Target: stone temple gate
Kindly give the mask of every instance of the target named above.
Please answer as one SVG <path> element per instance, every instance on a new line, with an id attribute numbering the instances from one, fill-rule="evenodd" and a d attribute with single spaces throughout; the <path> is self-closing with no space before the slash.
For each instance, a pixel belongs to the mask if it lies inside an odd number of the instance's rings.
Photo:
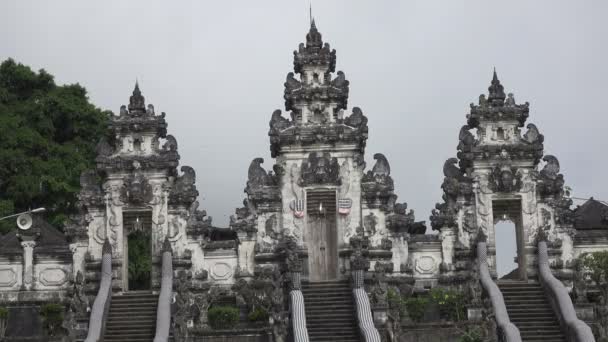
<path id="1" fill-rule="evenodd" d="M 477 329 L 486 340 L 525 341 L 593 341 L 595 336 L 606 337 L 608 315 L 599 285 L 587 277 L 578 260 L 587 253 L 608 250 L 608 205 L 593 199 L 574 209 L 557 157 L 544 154 L 544 137 L 535 124 L 529 123 L 530 106 L 505 93 L 495 71 L 487 94 L 480 95 L 460 129 L 456 154 L 444 163 L 443 198 L 430 215 L 431 232 L 396 195 L 390 165 L 384 154 L 374 153 L 374 166 L 364 162 L 369 120 L 359 107 L 347 107 L 350 83 L 342 71 L 336 71 L 336 53 L 322 38 L 313 20 L 305 41 L 294 52 L 294 71 L 287 74 L 284 93 L 286 114 L 277 109 L 270 117 L 269 130 L 272 170 L 266 170 L 262 157 L 251 160 L 243 204 L 231 218 L 229 227 L 217 228 L 198 205 L 194 169 L 179 165 L 178 141 L 167 132 L 166 115 L 147 105 L 137 84 L 128 102 L 111 120 L 107 139 L 99 142 L 95 169 L 81 175 L 80 212 L 61 233 L 38 216 L 30 230 L 17 230 L 0 238 L 0 303 L 8 308 L 6 336 L 8 340 L 32 339 L 83 341 L 335 341 L 453 341 L 462 330 Z M 496 278 L 496 223 L 504 219 L 514 223 L 517 245 L 517 268 L 503 279 Z M 417 316 L 410 300 L 432 298 L 438 289 L 461 299 L 462 316 L 434 314 L 431 307 Z M 34 317 L 45 303 L 59 303 L 64 310 L 61 326 L 48 330 L 48 319 L 22 320 L 27 315 Z"/>

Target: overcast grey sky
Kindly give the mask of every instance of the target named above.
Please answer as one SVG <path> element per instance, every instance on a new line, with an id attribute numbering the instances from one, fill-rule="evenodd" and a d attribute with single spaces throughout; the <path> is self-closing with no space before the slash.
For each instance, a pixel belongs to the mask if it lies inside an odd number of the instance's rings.
<path id="1" fill-rule="evenodd" d="M 458 134 L 470 104 L 487 91 L 494 65 L 507 92 L 514 92 L 517 102 L 531 102 L 530 122 L 534 122 L 545 136 L 546 153 L 558 156 L 567 182 L 573 187 L 575 196 L 608 199 L 606 147 L 608 56 L 608 1 L 519 0 L 515 1 L 395 1 L 313 0 L 313 14 L 325 41 L 337 50 L 337 70 L 343 70 L 350 82 L 349 108 L 358 105 L 369 118 L 370 136 L 367 147 L 368 167 L 373 153 L 382 152 L 388 157 L 400 202 L 405 201 L 416 211 L 417 219 L 426 221 L 435 203 L 441 199 L 442 165 L 447 158 L 455 156 Z M 267 170 L 273 164 L 269 155 L 268 123 L 273 109 L 283 109 L 283 84 L 286 74 L 292 70 L 293 50 L 304 40 L 308 27 L 308 0 L 243 1 L 45 1 L 3 0 L 0 4 L 0 59 L 11 57 L 34 68 L 45 68 L 61 83 L 79 83 L 86 87 L 93 102 L 99 107 L 117 112 L 121 104 L 126 104 L 137 77 L 147 102 L 166 112 L 170 133 L 177 137 L 183 164 L 195 167 L 202 204 L 218 225 L 226 224 L 235 207 L 241 205 L 249 162 L 255 157 L 265 157 Z"/>

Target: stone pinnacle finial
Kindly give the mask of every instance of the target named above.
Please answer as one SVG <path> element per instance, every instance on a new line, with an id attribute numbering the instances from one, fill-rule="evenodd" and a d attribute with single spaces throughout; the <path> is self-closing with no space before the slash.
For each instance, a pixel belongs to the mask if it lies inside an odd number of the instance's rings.
<path id="1" fill-rule="evenodd" d="M 135 87 L 132 94 L 128 108 L 130 112 L 145 112 L 145 100 L 143 96 L 142 97 L 141 92 L 139 88 L 138 81 L 136 81 Z"/>
<path id="2" fill-rule="evenodd" d="M 311 20 L 311 24 L 310 29 L 306 37 L 306 46 L 309 47 L 316 47 L 321 48 L 323 44 L 322 39 L 321 33 L 318 31 L 314 18 Z"/>
<path id="3" fill-rule="evenodd" d="M 506 97 L 503 86 L 501 84 L 497 76 L 496 70 L 494 67 L 493 78 L 491 84 L 488 89 L 489 91 L 489 95 L 488 100 L 491 104 L 496 105 L 503 105 Z"/>

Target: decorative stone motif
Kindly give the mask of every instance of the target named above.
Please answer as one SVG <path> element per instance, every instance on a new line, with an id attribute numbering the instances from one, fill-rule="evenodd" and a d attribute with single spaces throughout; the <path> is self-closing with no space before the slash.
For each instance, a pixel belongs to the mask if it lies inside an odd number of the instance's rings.
<path id="1" fill-rule="evenodd" d="M 399 233 L 406 232 L 410 234 L 424 234 L 426 231 L 426 227 L 423 221 L 415 222 L 414 210 L 410 210 L 408 214 L 407 209 L 407 203 L 397 203 L 394 207 L 394 214 L 387 216 L 386 223 L 387 228 L 394 232 Z"/>
<path id="2" fill-rule="evenodd" d="M 430 274 L 434 273 L 437 267 L 437 261 L 431 256 L 419 256 L 415 261 L 415 268 L 418 273 L 423 274 Z"/>
<path id="3" fill-rule="evenodd" d="M 368 256 L 370 243 L 368 236 L 363 236 L 359 234 L 350 238 L 350 244 L 352 249 L 352 253 L 350 259 L 350 263 L 351 271 L 358 271 L 360 270 L 365 271 L 369 269 L 370 264 Z"/>
<path id="4" fill-rule="evenodd" d="M 0 287 L 11 287 L 17 283 L 17 274 L 15 270 L 11 268 L 4 268 L 0 269 Z"/>
<path id="5" fill-rule="evenodd" d="M 365 199 L 370 208 L 380 208 L 386 211 L 392 211 L 397 197 L 394 193 L 394 185 L 392 177 L 390 175 L 390 166 L 385 156 L 381 153 L 377 153 L 373 155 L 376 162 L 374 167 L 363 176 L 361 186 L 363 199 Z"/>
<path id="6" fill-rule="evenodd" d="M 330 184 L 339 185 L 341 184 L 340 175 L 340 167 L 337 158 L 333 157 L 333 159 L 329 153 L 316 153 L 314 152 L 309 154 L 308 159 L 302 163 L 301 170 L 301 177 L 298 184 L 303 187 L 318 184 Z"/>
<path id="7" fill-rule="evenodd" d="M 539 178 L 537 182 L 537 188 L 540 194 L 545 197 L 559 198 L 559 197 L 563 196 L 564 192 L 563 188 L 565 183 L 563 175 L 559 173 L 560 167 L 558 159 L 551 155 L 546 155 L 543 159 L 546 163 L 539 174 Z"/>
<path id="8" fill-rule="evenodd" d="M 238 233 L 244 233 L 248 236 L 252 235 L 257 232 L 257 227 L 256 222 L 257 216 L 250 209 L 248 201 L 245 199 L 243 202 L 243 207 L 235 210 L 236 215 L 232 215 L 230 218 L 230 228 L 234 231 Z"/>
<path id="9" fill-rule="evenodd" d="M 129 175 L 125 180 L 123 187 L 121 188 L 120 199 L 123 203 L 128 203 L 134 205 L 143 205 L 148 203 L 152 200 L 153 196 L 153 191 L 151 186 L 146 178 L 140 170 L 139 172 L 139 167 L 135 166 L 137 171 L 133 174 Z"/>
<path id="10" fill-rule="evenodd" d="M 78 199 L 81 204 L 88 207 L 102 207 L 104 204 L 103 192 L 99 183 L 96 171 L 92 170 L 87 170 L 82 173 L 80 177 L 80 182 L 81 190 L 78 195 Z"/>
<path id="11" fill-rule="evenodd" d="M 44 286 L 60 286 L 66 283 L 68 280 L 67 274 L 65 270 L 61 268 L 46 268 L 40 272 L 38 278 Z"/>
<path id="12" fill-rule="evenodd" d="M 175 179 L 175 181 L 170 193 L 170 200 L 172 203 L 189 205 L 195 201 L 199 194 L 199 193 L 195 186 L 196 176 L 195 172 L 193 168 L 189 166 L 182 166 L 181 170 L 183 174 Z"/>
<path id="13" fill-rule="evenodd" d="M 508 163 L 501 163 L 495 167 L 489 175 L 488 178 L 489 187 L 495 192 L 516 192 L 520 190 L 523 184 L 521 175 L 515 167 L 511 167 Z"/>

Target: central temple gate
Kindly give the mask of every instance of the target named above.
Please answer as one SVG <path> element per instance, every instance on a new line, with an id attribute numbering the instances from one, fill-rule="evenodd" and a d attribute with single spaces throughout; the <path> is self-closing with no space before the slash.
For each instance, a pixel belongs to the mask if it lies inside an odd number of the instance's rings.
<path id="1" fill-rule="evenodd" d="M 321 190 L 311 190 L 307 191 L 306 201 L 307 211 L 307 232 L 309 268 L 309 277 L 310 281 L 320 281 L 337 279 L 338 273 L 337 223 L 336 202 L 336 192 L 332 189 L 325 189 Z"/>

